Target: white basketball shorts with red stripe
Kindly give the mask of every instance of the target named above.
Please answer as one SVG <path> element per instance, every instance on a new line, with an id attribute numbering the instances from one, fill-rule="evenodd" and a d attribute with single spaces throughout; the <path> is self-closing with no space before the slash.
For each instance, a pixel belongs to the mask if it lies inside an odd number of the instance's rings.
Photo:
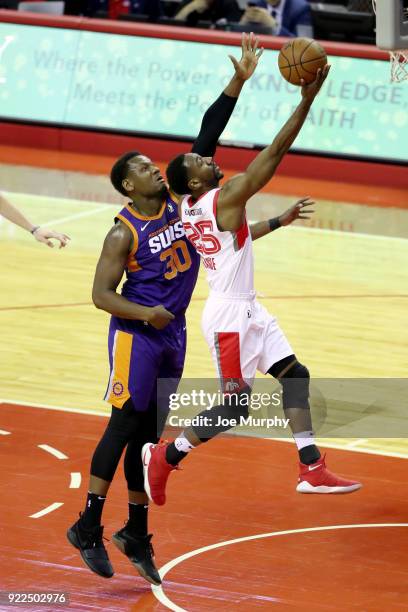
<path id="1" fill-rule="evenodd" d="M 257 369 L 265 375 L 272 365 L 284 358 L 293 354 L 293 350 L 274 317 L 255 299 L 256 293 L 242 296 L 220 294 L 211 292 L 203 311 L 202 318 L 202 329 L 212 355 L 219 377 L 225 384 L 228 379 L 242 379 L 252 388 Z M 227 387 L 227 391 L 234 390 Z"/>

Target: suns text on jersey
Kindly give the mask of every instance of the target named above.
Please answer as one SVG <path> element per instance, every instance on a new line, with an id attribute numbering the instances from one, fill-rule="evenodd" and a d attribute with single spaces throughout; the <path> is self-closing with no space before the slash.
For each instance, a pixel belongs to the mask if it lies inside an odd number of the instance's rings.
<path id="1" fill-rule="evenodd" d="M 158 233 L 150 238 L 148 243 L 152 254 L 156 254 L 162 250 L 170 247 L 171 243 L 185 236 L 185 231 L 181 220 L 180 220 L 168 226 L 165 226 L 160 229 Z"/>

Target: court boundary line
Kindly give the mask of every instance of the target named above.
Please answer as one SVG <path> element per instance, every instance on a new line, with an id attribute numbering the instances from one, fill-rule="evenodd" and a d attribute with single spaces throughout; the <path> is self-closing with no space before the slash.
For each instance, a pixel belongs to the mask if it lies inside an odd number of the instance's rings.
<path id="1" fill-rule="evenodd" d="M 81 307 L 88 306 L 92 306 L 94 305 L 92 301 L 87 302 L 68 303 L 54 304 L 35 304 L 18 306 L 0 307 L 0 312 L 6 312 L 24 310 L 28 310 L 32 309 L 35 310 L 51 308 L 51 309 L 62 308 Z"/>
<path id="2" fill-rule="evenodd" d="M 40 404 L 32 402 L 20 401 L 2 398 L 0 398 L 0 404 L 8 404 L 27 407 L 79 414 L 98 416 L 106 418 L 110 418 L 110 410 L 108 406 L 106 412 L 99 409 L 93 410 L 77 408 L 56 406 L 54 405 Z M 372 455 L 403 459 L 408 459 L 408 454 L 389 451 L 382 451 L 374 449 L 364 449 L 356 447 L 354 444 L 361 443 L 362 438 L 351 442 L 353 446 L 349 447 L 335 443 L 325 442 L 321 444 L 321 448 L 326 448 L 351 452 L 363 453 Z M 282 442 L 294 444 L 294 440 L 287 438 L 261 438 L 265 440 Z"/>
<path id="3" fill-rule="evenodd" d="M 184 561 L 209 551 L 239 543 L 273 537 L 303 533 L 316 532 L 335 530 L 365 528 L 408 527 L 408 523 L 377 523 L 369 524 L 355 524 L 335 525 L 315 527 L 303 528 L 258 534 L 250 536 L 246 536 L 205 546 L 183 554 L 168 562 L 159 569 L 159 574 L 162 580 L 169 571 Z M 159 602 L 166 607 L 174 612 L 188 612 L 187 610 L 173 603 L 164 592 L 162 585 L 158 586 L 152 585 L 151 588 L 154 595 Z"/>
<path id="4" fill-rule="evenodd" d="M 64 502 L 55 502 L 37 512 L 30 515 L 29 514 L 29 518 L 37 519 L 58 509 L 64 505 Z"/>
<path id="5" fill-rule="evenodd" d="M 346 451 L 350 452 L 363 453 L 372 455 L 390 457 L 402 459 L 408 459 L 408 454 L 406 454 L 390 451 L 382 451 L 374 449 L 369 449 L 359 448 L 354 444 L 359 444 L 364 439 L 359 439 L 350 443 L 353 446 L 344 445 L 334 442 L 324 442 L 320 443 L 318 435 L 316 437 L 317 443 L 319 447 L 324 448 Z M 264 438 L 262 439 L 273 441 L 283 442 L 288 443 L 295 444 L 294 440 L 287 438 Z"/>
<path id="6" fill-rule="evenodd" d="M 68 205 L 72 203 L 80 204 L 81 206 L 90 205 L 107 207 L 112 206 L 117 207 L 116 203 L 83 199 L 83 200 L 76 199 L 68 197 L 63 197 L 55 195 L 32 193 L 13 191 L 1 189 L 1 193 L 8 197 L 19 196 L 25 197 L 30 196 L 37 198 L 54 199 L 59 201 L 61 206 Z M 120 201 L 117 205 L 120 206 Z M 125 196 L 123 196 L 124 200 L 125 202 Z M 1 166 L 6 164 L 0 164 Z M 361 206 L 365 206 L 362 203 Z"/>
<path id="7" fill-rule="evenodd" d="M 316 233 L 324 233 L 342 236 L 352 236 L 358 238 L 364 238 L 384 240 L 391 240 L 406 243 L 408 242 L 408 238 L 404 238 L 399 236 L 390 236 L 379 234 L 368 234 L 361 232 L 350 232 L 325 228 L 310 227 L 302 225 L 294 226 L 292 225 L 286 228 L 287 230 L 308 231 Z M 81 205 L 92 204 L 99 207 L 101 211 L 108 206 L 114 207 L 117 205 L 110 203 L 90 202 L 86 200 L 80 200 L 65 198 L 60 198 L 57 196 L 44 196 L 37 194 L 29 194 L 18 192 L 9 192 L 2 190 L 5 195 L 12 194 L 20 196 L 32 196 L 40 198 L 43 197 L 61 200 L 61 205 L 63 206 L 69 203 L 80 203 Z M 43 226 L 47 226 L 51 224 L 62 223 L 66 220 L 63 218 L 60 220 L 57 219 L 43 224 Z M 87 214 L 92 214 L 97 210 L 93 208 L 93 211 L 84 211 L 84 213 L 77 213 L 81 216 L 87 216 Z M 344 202 L 342 204 L 351 204 L 358 205 L 358 203 Z M 247 221 L 250 223 L 255 222 L 252 220 Z M 118 210 L 120 206 L 118 203 Z M 379 206 L 378 208 L 384 208 Z"/>
<path id="8" fill-rule="evenodd" d="M 109 418 L 110 414 L 109 408 L 107 408 L 107 412 L 99 409 L 93 410 L 77 408 L 34 403 L 23 401 L 12 400 L 8 399 L 0 398 L 0 405 L 4 403 L 4 404 L 19 405 L 25 407 L 31 407 L 41 409 L 52 410 L 56 411 L 72 413 L 83 414 L 94 416 L 99 416 Z"/>
<path id="9" fill-rule="evenodd" d="M 326 228 L 320 228 L 304 226 L 300 225 L 296 226 L 291 225 L 291 226 L 286 227 L 286 229 L 300 231 L 307 231 L 315 233 L 322 233 L 341 236 L 351 236 L 357 238 L 361 238 L 376 239 L 384 241 L 385 240 L 391 240 L 403 243 L 408 243 L 408 238 L 397 236 L 391 236 L 379 234 L 371 234 L 360 232 L 349 232 L 338 230 L 333 230 Z"/>
<path id="10" fill-rule="evenodd" d="M 71 472 L 70 475 L 70 482 L 69 487 L 70 489 L 75 488 L 80 488 L 82 481 L 82 476 L 81 472 Z"/>
<path id="11" fill-rule="evenodd" d="M 406 238 L 399 236 L 392 236 L 381 234 L 372 234 L 361 232 L 352 232 L 327 228 L 312 227 L 305 225 L 295 225 L 291 224 L 284 229 L 288 230 L 305 231 L 316 233 L 332 234 L 340 236 L 351 236 L 357 238 L 365 238 L 383 240 L 391 240 L 406 243 L 408 242 L 408 237 Z M 255 223 L 257 221 L 252 220 L 248 220 L 248 224 Z"/>
<path id="12" fill-rule="evenodd" d="M 94 215 L 106 210 L 107 205 L 103 204 L 98 207 L 91 210 L 87 210 L 82 212 L 73 214 L 68 216 L 46 222 L 41 225 L 41 227 L 47 227 L 58 224 L 59 225 L 75 220 L 80 218 L 87 217 Z"/>
<path id="13" fill-rule="evenodd" d="M 65 460 L 69 458 L 68 456 L 59 450 L 49 445 L 44 443 L 45 444 L 38 444 L 37 447 L 52 455 L 58 459 L 61 460 Z"/>
<path id="14" fill-rule="evenodd" d="M 260 299 L 276 301 L 281 300 L 297 300 L 322 299 L 333 300 L 342 299 L 346 300 L 363 299 L 375 299 L 379 300 L 390 299 L 408 299 L 408 294 L 334 294 L 316 294 L 272 295 L 266 295 L 257 291 L 257 295 Z M 65 308 L 83 307 L 94 306 L 93 301 L 87 302 L 36 304 L 20 305 L 0 307 L 0 312 L 11 312 L 23 310 L 33 310 Z M 193 297 L 191 301 L 195 303 L 207 301 L 208 295 L 207 296 Z"/>

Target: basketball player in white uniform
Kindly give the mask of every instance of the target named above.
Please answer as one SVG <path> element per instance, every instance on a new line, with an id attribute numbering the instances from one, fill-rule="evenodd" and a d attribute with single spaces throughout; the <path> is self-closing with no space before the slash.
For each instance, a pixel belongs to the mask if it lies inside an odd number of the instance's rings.
<path id="1" fill-rule="evenodd" d="M 283 393 L 283 409 L 289 421 L 299 454 L 300 470 L 297 491 L 304 493 L 347 493 L 361 488 L 360 483 L 339 477 L 327 470 L 324 459 L 315 444 L 309 405 L 309 371 L 299 361 L 277 322 L 255 298 L 251 233 L 246 220 L 245 209 L 248 199 L 264 187 L 274 174 L 278 165 L 300 131 L 313 101 L 329 72 L 328 65 L 323 71 L 319 70 L 316 80 L 311 85 L 302 85 L 302 101 L 278 134 L 271 145 L 263 150 L 248 167 L 245 173 L 233 177 L 219 188 L 219 182 L 223 175 L 213 159 L 191 154 L 178 156 L 168 165 L 167 176 L 171 189 L 178 193 L 187 193 L 181 204 L 181 215 L 187 236 L 201 256 L 206 269 L 210 292 L 202 317 L 202 327 L 226 395 L 225 404 L 199 413 L 207 418 L 206 424 L 194 426 L 183 432 L 173 443 L 166 445 L 145 445 L 143 452 L 146 492 L 155 503 L 162 505 L 165 501 L 165 486 L 169 474 L 192 449 L 232 427 L 228 423 L 248 414 L 248 401 L 256 371 L 271 375 L 281 382 Z M 297 218 L 304 218 L 310 202 L 305 198 L 297 203 L 294 214 L 287 219 L 287 214 L 270 222 L 272 230 Z"/>

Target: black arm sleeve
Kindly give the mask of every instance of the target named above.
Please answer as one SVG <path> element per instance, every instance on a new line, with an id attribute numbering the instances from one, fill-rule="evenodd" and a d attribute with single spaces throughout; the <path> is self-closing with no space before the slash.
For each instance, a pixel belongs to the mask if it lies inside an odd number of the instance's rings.
<path id="1" fill-rule="evenodd" d="M 212 156 L 215 154 L 217 143 L 231 116 L 237 102 L 237 98 L 231 97 L 222 93 L 219 97 L 208 109 L 204 115 L 202 122 L 200 131 L 192 147 L 192 152 L 204 156 Z"/>

